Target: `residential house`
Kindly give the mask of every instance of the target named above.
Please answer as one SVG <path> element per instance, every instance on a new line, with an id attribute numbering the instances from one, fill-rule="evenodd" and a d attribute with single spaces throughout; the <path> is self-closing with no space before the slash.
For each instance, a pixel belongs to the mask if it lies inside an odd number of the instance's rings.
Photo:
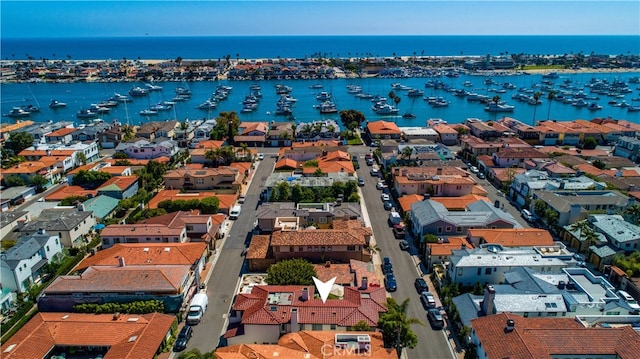
<path id="1" fill-rule="evenodd" d="M 536 203 L 536 199 L 544 202 L 546 209 L 550 209 L 554 211 L 558 214 L 557 225 L 561 227 L 574 223 L 585 218 L 590 211 L 623 211 L 629 204 L 629 198 L 617 191 L 601 190 L 557 190 L 553 191 L 541 190 L 537 190 L 532 193 L 531 203 Z"/>
<path id="2" fill-rule="evenodd" d="M 335 359 L 346 358 L 356 355 L 365 356 L 372 359 L 394 359 L 399 358 L 394 348 L 385 348 L 381 332 L 349 332 L 337 333 L 333 331 L 317 331 L 303 330 L 296 333 L 289 333 L 282 336 L 276 344 L 257 344 L 245 343 L 222 347 L 216 349 L 216 358 L 221 359 L 253 359 L 256 353 L 278 353 L 278 356 L 294 359 L 320 359 L 325 358 L 330 354 Z M 355 347 L 354 342 L 358 343 Z"/>
<path id="3" fill-rule="evenodd" d="M 615 293 L 615 288 L 603 277 L 593 275 L 587 268 L 565 268 L 556 273 L 541 273 L 525 267 L 517 267 L 505 273 L 505 282 L 500 284 L 488 284 L 484 290 L 484 295 L 475 295 L 468 292 L 452 299 L 459 310 L 460 318 L 464 325 L 469 325 L 472 320 L 481 316 L 491 315 L 501 313 L 509 313 L 521 315 L 528 317 L 588 317 L 595 319 L 595 323 L 605 323 L 613 318 L 617 321 L 623 316 L 632 316 L 637 310 L 632 309 L 628 304 Z"/>
<path id="4" fill-rule="evenodd" d="M 500 167 L 525 167 L 527 161 L 540 161 L 549 158 L 548 155 L 534 148 L 516 148 L 506 147 L 497 152 L 493 153 L 492 157 L 494 164 Z"/>
<path id="5" fill-rule="evenodd" d="M 62 250 L 62 245 L 60 239 L 56 234 L 48 233 L 43 229 L 33 234 L 21 237 L 14 246 L 0 254 L 0 265 L 3 288 L 8 288 L 19 293 L 26 293 L 30 288 L 32 284 L 36 284 L 40 282 L 45 274 L 42 270 L 45 265 L 55 260 L 59 260 L 63 257 Z"/>
<path id="6" fill-rule="evenodd" d="M 148 207 L 151 208 L 158 208 L 158 204 L 164 201 L 171 200 L 173 201 L 178 200 L 194 200 L 192 199 L 201 200 L 207 197 L 216 197 L 219 201 L 219 213 L 228 214 L 230 210 L 236 203 L 238 197 L 238 193 L 230 194 L 221 194 L 211 191 L 209 191 L 182 193 L 181 190 L 169 190 L 165 189 L 158 192 L 149 202 Z"/>
<path id="7" fill-rule="evenodd" d="M 485 244 L 473 249 L 465 248 L 453 251 L 446 269 L 447 277 L 452 283 L 457 283 L 463 286 L 472 286 L 479 282 L 483 284 L 497 284 L 505 281 L 505 273 L 515 268 L 526 267 L 541 273 L 553 273 L 558 272 L 564 268 L 577 265 L 573 257 L 573 253 L 566 249 L 560 242 L 551 246 L 529 247 L 504 247 L 498 244 Z"/>
<path id="8" fill-rule="evenodd" d="M 199 214 L 198 211 L 187 212 L 183 211 L 178 211 L 146 219 L 137 223 L 141 225 L 164 225 L 169 228 L 185 228 L 187 237 L 190 242 L 203 242 L 207 244 L 211 250 L 215 249 L 215 240 L 222 238 L 223 229 L 221 226 L 226 216 L 219 214 L 212 215 L 208 214 Z"/>
<path id="9" fill-rule="evenodd" d="M 156 159 L 160 157 L 172 157 L 178 153 L 178 147 L 176 142 L 172 140 L 168 140 L 157 143 L 153 143 L 146 140 L 139 140 L 132 143 L 120 143 L 116 148 L 116 152 L 122 152 L 126 154 L 128 158 L 137 159 Z"/>
<path id="10" fill-rule="evenodd" d="M 259 205 L 256 214 L 258 224 L 257 226 L 260 231 L 268 233 L 282 228 L 281 223 L 289 223 L 293 221 L 283 219 L 287 218 L 291 218 L 295 217 L 296 228 L 311 226 L 321 229 L 327 229 L 333 226 L 334 221 L 340 220 L 346 218 L 354 220 L 362 220 L 361 208 L 360 204 L 356 203 L 344 202 L 339 205 L 331 203 L 300 203 L 296 204 L 292 202 L 266 202 Z"/>
<path id="11" fill-rule="evenodd" d="M 467 234 L 467 241 L 477 247 L 486 244 L 497 244 L 503 247 L 545 246 L 553 246 L 554 242 L 553 238 L 547 230 L 535 228 L 518 228 L 490 229 L 479 228 L 475 229 L 468 229 Z"/>
<path id="12" fill-rule="evenodd" d="M 434 265 L 444 265 L 449 262 L 454 250 L 464 249 L 468 247 L 470 248 L 474 248 L 473 244 L 469 243 L 465 237 L 457 237 L 450 236 L 446 237 L 439 237 L 436 243 L 427 243 L 425 250 L 426 266 L 431 271 Z"/>
<path id="13" fill-rule="evenodd" d="M 348 146 L 338 146 L 312 145 L 310 146 L 295 146 L 287 148 L 281 148 L 279 152 L 279 159 L 290 159 L 300 163 L 316 159 L 320 157 L 326 156 L 330 153 L 336 152 L 340 154 L 348 153 Z"/>
<path id="14" fill-rule="evenodd" d="M 351 175 L 355 175 L 355 169 L 352 161 L 351 160 L 351 156 L 348 152 L 340 151 L 325 152 L 315 160 L 318 166 L 302 164 L 301 172 L 305 176 L 315 176 L 317 171 L 320 170 L 323 174 L 336 173 L 345 173 Z"/>
<path id="15" fill-rule="evenodd" d="M 44 197 L 45 201 L 50 202 L 58 202 L 63 200 L 66 198 L 74 196 L 92 198 L 97 196 L 97 189 L 86 189 L 82 187 L 65 184 L 61 184 L 57 189 L 51 192 Z"/>
<path id="16" fill-rule="evenodd" d="M 269 125 L 268 132 L 266 136 L 265 146 L 276 147 L 291 146 L 292 141 L 295 140 L 294 133 L 295 123 L 289 122 L 271 122 Z"/>
<path id="17" fill-rule="evenodd" d="M 466 135 L 460 139 L 462 154 L 465 159 L 471 159 L 483 155 L 489 155 L 491 156 L 495 153 L 507 148 L 532 148 L 532 146 L 524 141 L 514 137 L 503 137 L 496 139 L 488 140 L 484 140 L 474 136 Z"/>
<path id="18" fill-rule="evenodd" d="M 157 128 L 155 134 L 157 138 L 166 138 L 171 140 L 175 139 L 178 129 L 180 125 L 180 122 L 176 120 L 169 120 L 167 121 L 157 122 Z"/>
<path id="19" fill-rule="evenodd" d="M 616 141 L 613 153 L 614 156 L 618 156 L 630 159 L 632 161 L 637 163 L 640 162 L 640 139 L 633 137 L 622 136 Z"/>
<path id="20" fill-rule="evenodd" d="M 551 121 L 538 121 L 537 126 L 535 126 L 539 129 L 540 135 L 540 143 L 543 145 L 570 145 L 574 146 L 581 143 L 581 130 L 572 128 L 561 122 Z"/>
<path id="21" fill-rule="evenodd" d="M 194 137 L 191 143 L 198 143 L 202 141 L 209 140 L 211 132 L 215 128 L 217 120 L 213 119 L 208 119 L 210 120 L 205 121 L 197 127 L 195 128 L 194 133 Z"/>
<path id="22" fill-rule="evenodd" d="M 9 123 L 5 122 L 0 125 L 0 142 L 4 143 L 5 141 L 9 140 L 11 132 L 22 132 L 24 128 L 31 126 L 35 123 L 30 120 L 17 120 L 16 123 Z"/>
<path id="23" fill-rule="evenodd" d="M 73 138 L 72 134 L 78 129 L 74 128 L 65 127 L 51 132 L 44 136 L 45 142 L 49 144 L 67 144 L 72 142 Z"/>
<path id="24" fill-rule="evenodd" d="M 397 193 L 402 195 L 415 194 L 437 196 L 460 196 L 472 194 L 477 183 L 469 174 L 468 172 L 458 167 L 438 166 L 429 166 L 425 167 L 394 167 L 391 172 L 394 178 L 395 189 Z"/>
<path id="25" fill-rule="evenodd" d="M 79 247 L 88 243 L 90 232 L 96 224 L 92 211 L 83 211 L 82 205 L 77 208 L 49 208 L 42 210 L 38 218 L 27 223 L 23 228 L 19 229 L 22 235 L 31 235 L 43 230 L 47 233 L 57 234 L 63 246 L 67 248 Z"/>
<path id="26" fill-rule="evenodd" d="M 103 229 L 101 233 L 102 244 L 102 248 L 108 248 L 118 243 L 179 243 L 186 242 L 188 239 L 185 226 L 171 227 L 161 224 L 146 225 L 144 224 L 111 224 Z"/>
<path id="27" fill-rule="evenodd" d="M 14 335 L 3 344 L 0 348 L 5 359 L 70 357 L 77 354 L 77 348 L 90 348 L 92 355 L 107 358 L 127 358 L 150 359 L 156 358 L 168 341 L 172 334 L 172 327 L 176 316 L 158 313 L 142 314 L 96 314 L 66 313 L 47 313 L 39 312 L 30 320 Z"/>
<path id="28" fill-rule="evenodd" d="M 394 139 L 398 140 L 401 138 L 402 132 L 398 126 L 394 122 L 390 122 L 381 120 L 379 121 L 369 122 L 366 124 L 365 131 L 366 136 L 372 141 L 382 139 Z"/>
<path id="29" fill-rule="evenodd" d="M 613 357 L 621 359 L 628 359 L 635 358 L 640 348 L 640 335 L 630 326 L 610 328 L 585 327 L 581 322 L 571 318 L 530 318 L 508 313 L 501 313 L 471 320 L 471 333 L 470 340 L 474 345 L 478 359 L 497 358 L 503 358 L 517 356 L 524 359 L 566 357 L 566 352 L 575 357 L 585 358 L 598 357 Z"/>
<path id="30" fill-rule="evenodd" d="M 110 218 L 119 204 L 119 200 L 113 197 L 105 195 L 99 195 L 89 199 L 82 203 L 82 207 L 83 207 L 85 211 L 91 211 L 97 222 L 101 223 Z"/>
<path id="31" fill-rule="evenodd" d="M 578 177 L 563 178 L 553 177 L 546 172 L 537 170 L 529 170 L 523 173 L 514 175 L 509 188 L 509 195 L 516 203 L 522 207 L 526 207 L 530 201 L 534 191 L 539 190 L 575 190 L 602 189 L 606 188 L 605 182 L 598 182 L 589 177 L 583 175 Z"/>
<path id="32" fill-rule="evenodd" d="M 20 152 L 19 155 L 24 157 L 30 161 L 44 161 L 54 163 L 59 163 L 59 167 L 65 172 L 82 164 L 96 162 L 100 157 L 97 141 L 86 141 L 84 142 L 75 142 L 64 145 L 54 144 L 40 144 L 34 147 L 30 147 Z M 84 160 L 82 162 L 80 156 L 84 156 Z M 47 161 L 46 158 L 53 158 Z"/>
<path id="33" fill-rule="evenodd" d="M 458 131 L 453 128 L 445 123 L 438 123 L 440 124 L 435 124 L 431 126 L 439 135 L 439 142 L 446 146 L 452 146 L 458 144 Z"/>
<path id="34" fill-rule="evenodd" d="M 72 137 L 74 141 L 82 141 L 80 142 L 89 141 L 96 141 L 100 140 L 101 135 L 112 128 L 114 124 L 110 123 L 103 122 L 101 123 L 92 124 L 82 127 L 82 126 L 72 133 Z"/>
<path id="35" fill-rule="evenodd" d="M 409 143 L 405 142 L 401 144 L 394 143 L 394 149 L 390 151 L 384 150 L 384 145 L 388 140 L 383 140 L 383 151 L 379 159 L 381 166 L 386 168 L 397 165 L 421 165 L 426 162 L 434 162 L 454 159 L 454 155 L 448 147 L 440 143 L 428 143 L 428 141 L 419 139 L 413 140 Z M 407 156 L 405 153 L 407 147 L 411 149 L 411 154 Z"/>
<path id="36" fill-rule="evenodd" d="M 295 131 L 296 141 L 301 142 L 313 142 L 336 139 L 340 139 L 340 127 L 335 120 L 319 120 L 321 121 L 303 122 L 298 123 Z"/>
<path id="37" fill-rule="evenodd" d="M 220 148 L 224 145 L 224 141 L 202 140 L 195 145 L 195 148 L 190 150 L 190 158 L 192 164 L 199 164 L 208 165 L 212 164 L 213 160 L 206 158 L 207 152 L 213 150 Z"/>
<path id="38" fill-rule="evenodd" d="M 98 135 L 98 141 L 102 149 L 111 149 L 116 147 L 123 140 L 125 136 L 124 127 L 122 126 L 115 126 L 103 132 Z"/>
<path id="39" fill-rule="evenodd" d="M 165 186 L 169 188 L 197 191 L 204 190 L 230 190 L 236 193 L 241 186 L 245 174 L 230 166 L 224 166 L 216 168 L 203 168 L 194 170 L 185 168 L 182 168 L 169 171 L 164 175 Z"/>
<path id="40" fill-rule="evenodd" d="M 432 200 L 425 200 L 423 201 L 414 203 L 411 208 L 411 218 L 413 234 L 418 238 L 422 238 L 427 234 L 433 234 L 439 236 L 465 236 L 469 228 L 517 228 L 521 226 L 518 223 L 510 214 L 499 209 L 487 201 L 481 200 L 469 204 L 466 211 L 448 211 L 444 205 Z"/>
<path id="41" fill-rule="evenodd" d="M 6 188 L 0 192 L 1 197 L 3 201 L 8 200 L 11 205 L 17 205 L 23 203 L 34 195 L 36 194 L 36 187 L 20 186 L 16 186 L 14 187 Z M 2 174 L 6 176 L 6 172 Z"/>
<path id="42" fill-rule="evenodd" d="M 402 132 L 402 136 L 405 141 L 424 140 L 430 141 L 432 144 L 438 142 L 440 138 L 438 132 L 432 128 L 426 127 L 399 127 Z"/>
<path id="43" fill-rule="evenodd" d="M 355 181 L 356 179 L 353 175 L 343 172 L 327 173 L 326 176 L 319 177 L 311 176 L 291 175 L 291 173 L 283 172 L 275 172 L 268 176 L 262 193 L 263 198 L 270 198 L 273 190 L 276 188 L 279 183 L 287 182 L 291 185 L 299 185 L 303 187 L 317 188 L 318 187 L 330 187 L 337 182 L 345 183 L 349 181 Z"/>
<path id="44" fill-rule="evenodd" d="M 157 136 L 156 133 L 157 132 L 159 123 L 157 122 L 149 122 L 143 124 L 136 129 L 135 136 L 139 138 L 147 139 L 148 141 L 153 142 Z"/>
<path id="45" fill-rule="evenodd" d="M 120 199 L 126 199 L 131 197 L 136 194 L 139 188 L 137 174 L 132 176 L 122 176 L 112 177 L 100 186 L 97 190 L 98 195 L 105 195 L 113 198 Z"/>
<path id="46" fill-rule="evenodd" d="M 337 331 L 344 331 L 349 327 L 363 321 L 373 327 L 377 326 L 379 314 L 387 311 L 385 307 L 386 297 L 384 288 L 364 285 L 360 287 L 344 287 L 344 295 L 339 299 L 327 299 L 325 303 L 317 297 L 313 286 L 281 286 L 257 285 L 252 287 L 251 292 L 238 294 L 232 308 L 230 323 L 234 323 L 224 336 L 229 345 L 254 342 L 265 343 L 277 343 L 281 336 L 288 333 L 296 333 L 302 330 L 322 331 L 326 330 Z"/>
<path id="47" fill-rule="evenodd" d="M 472 135 L 481 139 L 499 138 L 510 132 L 509 128 L 495 121 L 491 121 L 485 122 L 479 119 L 475 118 L 469 118 L 465 121 L 465 125 L 469 128 Z"/>
<path id="48" fill-rule="evenodd" d="M 490 202 L 489 198 L 487 197 L 486 193 L 482 195 L 471 194 L 458 197 L 430 197 L 430 199 L 443 205 L 447 210 L 452 211 L 465 211 L 471 203 L 481 200 L 485 201 Z"/>
<path id="49" fill-rule="evenodd" d="M 51 186 L 54 183 L 61 177 L 62 170 L 55 165 L 57 164 L 46 163 L 37 161 L 31 161 L 29 162 L 22 162 L 11 167 L 3 169 L 2 173 L 4 181 L 12 177 L 18 177 L 27 184 L 31 182 L 34 177 L 39 176 L 43 176 L 47 181 L 45 187 Z"/>
<path id="50" fill-rule="evenodd" d="M 234 141 L 236 144 L 245 143 L 251 147 L 264 147 L 269 129 L 268 123 L 264 122 L 242 122 L 239 127 L 238 135 L 234 136 Z"/>
<path id="51" fill-rule="evenodd" d="M 109 173 L 113 176 L 132 176 L 132 170 L 130 166 L 117 166 L 105 161 L 106 162 L 101 162 L 89 164 L 82 166 L 80 166 L 66 173 L 67 183 L 71 185 L 73 184 L 73 178 L 76 174 L 82 170 L 89 171 L 96 171 Z"/>
<path id="52" fill-rule="evenodd" d="M 28 211 L 2 211 L 0 214 L 0 242 L 6 236 L 17 228 L 21 226 L 25 223 L 29 221 L 30 215 Z"/>

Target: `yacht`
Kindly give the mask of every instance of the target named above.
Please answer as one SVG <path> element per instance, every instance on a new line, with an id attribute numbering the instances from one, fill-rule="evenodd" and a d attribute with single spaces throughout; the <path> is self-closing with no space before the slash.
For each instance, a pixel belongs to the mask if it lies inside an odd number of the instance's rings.
<path id="1" fill-rule="evenodd" d="M 183 97 L 190 98 L 191 96 L 191 91 L 185 87 L 179 86 L 174 90 L 177 96 L 181 96 Z"/>
<path id="2" fill-rule="evenodd" d="M 53 109 L 66 107 L 67 105 L 66 103 L 60 102 L 54 99 L 49 103 L 49 107 Z"/>
<path id="3" fill-rule="evenodd" d="M 513 112 L 515 108 L 514 106 L 510 105 L 493 103 L 489 103 L 484 109 L 485 111 L 490 112 Z"/>
<path id="4" fill-rule="evenodd" d="M 138 113 L 142 116 L 154 116 L 158 115 L 158 112 L 150 109 L 146 109 L 141 111 Z"/>
<path id="5" fill-rule="evenodd" d="M 424 96 L 424 91 L 419 89 L 410 89 L 409 91 L 408 89 L 407 96 L 410 97 L 420 97 Z"/>
<path id="6" fill-rule="evenodd" d="M 114 95 L 108 100 L 111 100 L 119 102 L 127 102 L 131 101 L 131 98 L 125 95 L 120 94 L 118 93 L 114 93 Z"/>
<path id="7" fill-rule="evenodd" d="M 148 83 L 144 85 L 148 91 L 160 91 L 164 88 L 162 86 L 156 85 L 149 83 Z"/>
<path id="8" fill-rule="evenodd" d="M 276 86 L 276 94 L 287 94 L 291 92 L 292 90 L 293 89 L 289 86 L 278 84 Z"/>
<path id="9" fill-rule="evenodd" d="M 585 107 L 589 105 L 590 104 L 583 99 L 581 98 L 577 100 L 573 103 L 573 106 L 580 107 Z"/>
<path id="10" fill-rule="evenodd" d="M 594 111 L 597 110 L 601 110 L 602 108 L 602 106 L 597 104 L 598 103 L 591 103 L 587 106 L 588 110 Z"/>
<path id="11" fill-rule="evenodd" d="M 400 110 L 391 105 L 387 103 L 376 103 L 372 108 L 372 110 L 378 114 L 385 115 L 393 115 L 398 113 L 399 111 Z"/>
<path id="12" fill-rule="evenodd" d="M 150 106 L 150 110 L 157 111 L 168 111 L 172 109 L 174 107 L 171 105 L 164 104 L 161 102 L 158 103 Z"/>
<path id="13" fill-rule="evenodd" d="M 40 112 L 40 108 L 31 104 L 26 104 L 28 105 L 24 105 L 20 106 L 21 109 L 29 113 L 33 113 Z"/>
<path id="14" fill-rule="evenodd" d="M 333 113 L 337 113 L 338 111 L 337 107 L 333 101 L 328 100 L 324 102 L 320 105 L 316 107 L 319 108 L 320 113 L 324 114 Z"/>
<path id="15" fill-rule="evenodd" d="M 28 117 L 31 113 L 26 111 L 19 107 L 13 107 L 6 116 L 14 118 L 19 118 Z"/>
<path id="16" fill-rule="evenodd" d="M 438 107 L 447 107 L 449 104 L 449 102 L 441 98 L 439 98 L 432 102 L 430 102 L 430 105 L 435 108 Z"/>
<path id="17" fill-rule="evenodd" d="M 129 95 L 133 96 L 134 97 L 146 96 L 148 94 L 148 90 L 140 87 L 134 87 L 129 91 Z"/>
<path id="18" fill-rule="evenodd" d="M 479 102 L 484 101 L 489 99 L 489 97 L 485 95 L 483 95 L 476 93 L 470 93 L 466 96 L 466 100 L 470 102 Z"/>
<path id="19" fill-rule="evenodd" d="M 210 99 L 207 100 L 197 106 L 198 109 L 205 110 L 216 109 L 218 104 Z"/>
<path id="20" fill-rule="evenodd" d="M 321 91 L 316 97 L 317 100 L 322 101 L 326 101 L 331 100 L 331 96 L 332 97 L 330 93 L 325 91 Z"/>
<path id="21" fill-rule="evenodd" d="M 80 109 L 76 114 L 76 118 L 83 119 L 93 119 L 98 117 L 98 114 L 88 109 Z"/>

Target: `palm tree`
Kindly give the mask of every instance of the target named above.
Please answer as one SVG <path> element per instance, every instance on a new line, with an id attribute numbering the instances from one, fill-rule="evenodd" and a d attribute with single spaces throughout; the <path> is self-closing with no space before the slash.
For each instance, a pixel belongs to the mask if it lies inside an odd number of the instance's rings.
<path id="1" fill-rule="evenodd" d="M 242 150 L 243 156 L 243 157 L 246 161 L 248 148 L 249 146 L 245 143 L 241 143 L 240 146 Z"/>
<path id="2" fill-rule="evenodd" d="M 578 239 L 584 239 L 584 241 L 580 241 L 580 246 L 579 244 L 578 252 L 583 252 L 583 243 L 587 243 L 589 247 L 590 246 L 595 244 L 599 239 L 597 234 L 593 228 L 592 229 L 587 220 L 584 220 L 573 223 L 569 228 L 569 229 L 576 234 Z"/>
<path id="3" fill-rule="evenodd" d="M 535 126 L 535 119 L 538 103 L 539 105 L 539 100 L 542 95 L 542 93 L 540 92 L 535 92 L 533 95 L 533 99 L 535 100 L 534 104 L 534 108 L 532 125 Z"/>
<path id="4" fill-rule="evenodd" d="M 405 146 L 402 151 L 401 156 L 403 159 L 410 158 L 413 153 L 413 148 L 409 146 Z"/>
<path id="5" fill-rule="evenodd" d="M 547 96 L 547 100 L 549 101 L 548 110 L 547 122 L 548 120 L 549 122 L 550 116 L 551 104 L 553 99 L 555 98 L 555 91 L 552 90 L 551 92 L 550 90 Z"/>
<path id="6" fill-rule="evenodd" d="M 397 105 L 401 102 L 401 98 L 400 96 L 396 96 L 393 100 L 396 106 L 397 107 L 399 106 Z"/>
<path id="7" fill-rule="evenodd" d="M 211 149 L 206 151 L 204 157 L 207 159 L 212 161 L 212 166 L 214 167 L 218 167 L 221 150 L 218 148 L 214 149 Z"/>
<path id="8" fill-rule="evenodd" d="M 186 147 L 188 148 L 189 143 L 188 145 L 187 130 L 189 129 L 189 125 L 187 121 L 182 121 L 181 123 L 180 121 L 179 129 L 183 131 L 183 139 Z"/>
<path id="9" fill-rule="evenodd" d="M 417 337 L 411 329 L 411 325 L 415 324 L 424 325 L 422 321 L 416 318 L 410 317 L 407 314 L 409 299 L 405 299 L 401 304 L 397 303 L 394 298 L 389 297 L 386 304 L 387 312 L 380 315 L 378 325 L 383 333 L 383 339 L 386 345 L 394 345 L 399 357 L 403 348 L 408 347 L 413 348 L 417 343 Z"/>

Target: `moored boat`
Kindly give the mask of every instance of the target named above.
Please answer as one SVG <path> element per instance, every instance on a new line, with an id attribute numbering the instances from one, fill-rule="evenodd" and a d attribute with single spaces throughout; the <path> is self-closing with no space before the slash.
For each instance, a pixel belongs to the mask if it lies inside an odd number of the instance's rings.
<path id="1" fill-rule="evenodd" d="M 49 107 L 53 109 L 66 107 L 67 105 L 66 103 L 57 101 L 58 100 L 52 99 L 50 103 L 49 102 Z"/>

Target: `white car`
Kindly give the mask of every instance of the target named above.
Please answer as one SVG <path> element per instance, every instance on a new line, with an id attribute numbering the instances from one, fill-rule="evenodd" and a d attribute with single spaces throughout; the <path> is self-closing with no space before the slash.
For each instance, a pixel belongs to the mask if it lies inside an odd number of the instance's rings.
<path id="1" fill-rule="evenodd" d="M 383 182 L 378 182 L 376 185 L 376 189 L 381 190 L 386 187 L 386 184 Z"/>
<path id="2" fill-rule="evenodd" d="M 259 159 L 257 160 L 262 160 L 264 159 L 264 155 L 263 153 L 259 153 L 257 157 Z"/>
<path id="3" fill-rule="evenodd" d="M 384 201 L 389 201 L 390 199 L 390 198 L 389 194 L 383 193 L 381 195 L 381 199 Z"/>

